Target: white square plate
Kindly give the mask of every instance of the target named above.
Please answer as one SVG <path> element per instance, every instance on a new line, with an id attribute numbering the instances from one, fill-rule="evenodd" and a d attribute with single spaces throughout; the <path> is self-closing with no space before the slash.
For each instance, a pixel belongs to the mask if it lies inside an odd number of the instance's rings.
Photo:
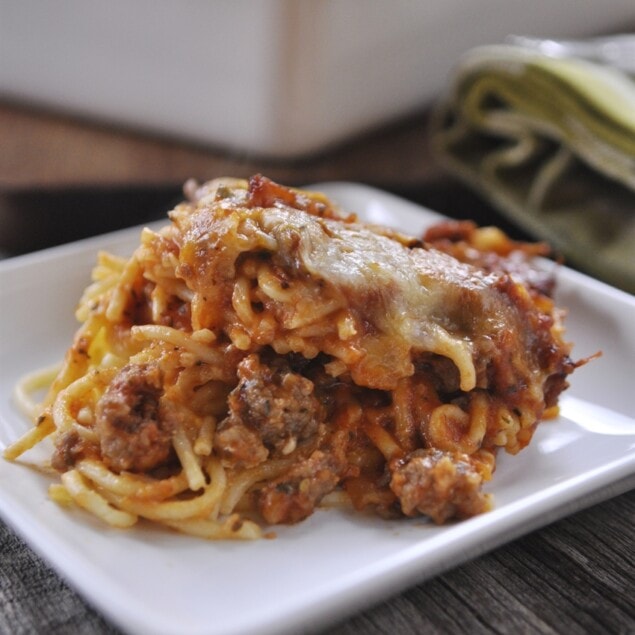
<path id="1" fill-rule="evenodd" d="M 635 401 L 632 394 L 635 360 L 635 298 L 563 267 L 558 270 L 558 302 L 569 309 L 567 337 L 575 342 L 574 359 L 602 350 L 602 357 L 577 370 L 562 403 L 562 416 L 539 427 L 531 445 L 516 457 L 501 455 L 491 487 L 497 506 L 488 514 L 441 528 L 418 521 L 386 521 L 333 510 L 319 511 L 299 525 L 277 529 L 277 539 L 249 543 L 209 542 L 142 526 L 124 531 L 107 528 L 81 511 L 63 510 L 47 499 L 48 478 L 33 470 L 0 460 L 0 513 L 80 594 L 126 632 L 182 635 L 267 633 L 313 630 L 461 562 L 600 499 L 625 491 L 635 483 Z M 11 402 L 12 387 L 20 375 L 60 360 L 76 327 L 72 311 L 88 279 L 98 248 L 129 254 L 138 242 L 140 229 L 136 228 L 0 262 L 0 447 L 6 447 L 29 426 Z M 363 218 L 417 233 L 440 216 L 386 193 L 353 183 L 329 183 L 314 186 Z"/>

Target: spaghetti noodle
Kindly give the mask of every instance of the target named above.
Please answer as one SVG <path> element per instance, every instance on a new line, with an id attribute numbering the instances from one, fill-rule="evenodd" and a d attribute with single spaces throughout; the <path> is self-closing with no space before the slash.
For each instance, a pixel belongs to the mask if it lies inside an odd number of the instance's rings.
<path id="1" fill-rule="evenodd" d="M 563 339 L 562 314 L 553 304 L 549 277 L 532 270 L 528 261 L 543 248 L 514 243 L 497 231 L 462 223 L 442 223 L 420 241 L 341 213 L 321 194 L 290 189 L 257 175 L 248 182 L 223 178 L 189 190 L 189 199 L 170 212 L 171 223 L 157 232 L 144 229 L 139 246 L 129 260 L 102 253 L 76 313 L 82 324 L 36 416 L 36 426 L 4 453 L 12 461 L 48 436 L 55 442 L 51 463 L 62 479 L 50 489 L 51 496 L 61 503 L 73 503 L 116 527 L 129 527 L 141 518 L 210 539 L 261 537 L 264 526 L 302 521 L 320 504 L 345 504 L 386 517 L 425 516 L 439 523 L 483 513 L 492 504 L 482 485 L 491 478 L 499 448 L 515 453 L 528 444 L 539 420 L 552 413 L 574 367 Z M 16 392 L 23 403 L 40 382 L 30 375 Z"/>

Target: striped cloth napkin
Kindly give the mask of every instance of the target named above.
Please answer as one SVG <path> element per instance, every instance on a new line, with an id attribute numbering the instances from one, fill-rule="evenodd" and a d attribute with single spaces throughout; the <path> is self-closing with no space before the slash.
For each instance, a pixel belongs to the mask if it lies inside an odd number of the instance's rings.
<path id="1" fill-rule="evenodd" d="M 475 188 L 500 212 L 532 235 L 547 241 L 571 264 L 617 287 L 635 294 L 635 80 L 615 67 L 573 57 L 551 56 L 536 50 L 508 44 L 472 49 L 459 61 L 451 86 L 434 113 L 430 138 L 434 155 L 451 174 Z"/>

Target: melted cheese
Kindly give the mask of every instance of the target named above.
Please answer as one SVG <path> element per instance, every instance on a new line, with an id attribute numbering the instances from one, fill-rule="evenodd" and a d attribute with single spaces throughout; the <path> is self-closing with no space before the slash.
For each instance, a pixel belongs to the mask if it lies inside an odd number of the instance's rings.
<path id="1" fill-rule="evenodd" d="M 413 352 L 420 351 L 432 352 L 450 358 L 459 369 L 461 390 L 471 391 L 476 384 L 472 335 L 448 318 L 453 313 L 462 313 L 457 305 L 465 296 L 490 293 L 491 278 L 443 253 L 426 248 L 409 248 L 397 240 L 382 234 L 381 229 L 312 217 L 289 208 L 259 210 L 259 224 L 265 232 L 276 239 L 278 252 L 313 276 L 339 288 L 365 319 L 386 335 L 409 343 Z"/>

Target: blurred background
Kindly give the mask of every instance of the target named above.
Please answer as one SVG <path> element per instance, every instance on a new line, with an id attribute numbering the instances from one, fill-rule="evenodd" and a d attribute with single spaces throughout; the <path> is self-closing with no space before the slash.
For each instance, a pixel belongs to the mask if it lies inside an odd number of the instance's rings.
<path id="1" fill-rule="evenodd" d="M 191 176 L 202 181 L 222 175 L 248 176 L 258 171 L 286 184 L 299 185 L 328 180 L 356 181 L 385 188 L 448 214 L 488 219 L 492 208 L 469 189 L 448 176 L 432 157 L 427 144 L 429 111 L 447 86 L 461 54 L 477 45 L 502 43 L 510 33 L 547 37 L 587 37 L 620 31 L 635 24 L 633 0 L 471 0 L 305 0 L 193 0 L 185 3 L 167 0 L 112 0 L 105 2 L 78 0 L 1 0 L 0 11 L 0 248 L 6 256 L 160 217 L 179 195 L 182 183 Z"/>

